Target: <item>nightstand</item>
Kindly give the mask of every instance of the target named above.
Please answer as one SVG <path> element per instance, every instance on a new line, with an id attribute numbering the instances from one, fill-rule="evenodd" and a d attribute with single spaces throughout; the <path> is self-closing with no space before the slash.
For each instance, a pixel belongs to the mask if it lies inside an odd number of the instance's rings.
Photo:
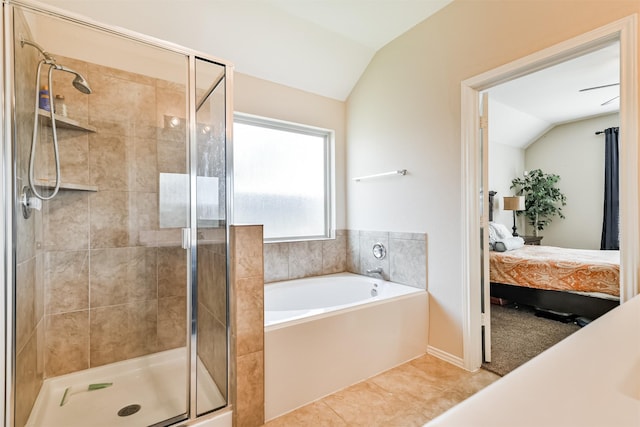
<path id="1" fill-rule="evenodd" d="M 540 245 L 542 240 L 543 236 L 521 236 L 524 240 L 525 245 Z"/>

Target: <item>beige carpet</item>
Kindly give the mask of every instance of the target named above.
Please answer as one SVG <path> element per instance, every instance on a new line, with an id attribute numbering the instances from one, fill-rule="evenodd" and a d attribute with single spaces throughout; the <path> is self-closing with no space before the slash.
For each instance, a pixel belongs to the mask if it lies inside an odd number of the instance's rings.
<path id="1" fill-rule="evenodd" d="M 492 361 L 488 363 L 483 363 L 482 367 L 501 376 L 505 375 L 576 331 L 581 328 L 573 323 L 566 323 L 536 316 L 532 308 L 524 306 L 517 308 L 511 305 L 503 306 L 491 304 L 492 346 Z"/>

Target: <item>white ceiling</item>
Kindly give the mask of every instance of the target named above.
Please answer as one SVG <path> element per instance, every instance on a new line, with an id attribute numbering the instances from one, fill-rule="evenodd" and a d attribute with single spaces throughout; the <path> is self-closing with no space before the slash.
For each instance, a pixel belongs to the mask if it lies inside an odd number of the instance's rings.
<path id="1" fill-rule="evenodd" d="M 102 0 L 40 0 L 45 3 L 89 17 L 99 22 L 118 26 L 166 40 L 231 61 L 239 72 L 339 100 L 345 101 L 377 50 L 451 2 L 452 0 L 183 0 L 130 0 L 124 1 Z"/>
<path id="2" fill-rule="evenodd" d="M 616 86 L 580 92 L 580 89 L 616 83 L 620 83 L 619 44 L 617 42 L 601 49 L 495 87 L 488 90 L 490 98 L 489 113 L 489 141 L 522 148 L 527 146 L 556 125 L 595 116 L 613 113 L 619 111 L 619 100 L 617 99 L 603 106 L 602 104 L 619 95 L 620 87 Z"/>
<path id="3" fill-rule="evenodd" d="M 54 6 L 89 17 L 99 22 L 117 26 L 173 42 L 233 62 L 238 72 L 339 100 L 345 100 L 377 51 L 389 42 L 450 3 L 451 0 L 155 0 L 40 0 Z M 615 101 L 605 106 L 599 105 L 619 94 L 619 87 L 606 88 L 580 93 L 581 88 L 619 82 L 619 44 L 614 44 L 605 48 L 490 89 L 490 141 L 520 147 L 525 147 L 557 124 L 616 111 L 620 102 Z"/>

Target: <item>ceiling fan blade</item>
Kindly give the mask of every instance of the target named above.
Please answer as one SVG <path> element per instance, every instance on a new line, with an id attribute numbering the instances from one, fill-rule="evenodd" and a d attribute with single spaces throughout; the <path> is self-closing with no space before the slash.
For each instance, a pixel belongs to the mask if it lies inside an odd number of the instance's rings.
<path id="1" fill-rule="evenodd" d="M 604 106 L 608 104 L 616 99 L 617 99 L 621 96 L 617 96 L 613 98 L 612 98 L 605 102 L 600 105 L 603 106 Z"/>
<path id="2" fill-rule="evenodd" d="M 620 85 L 620 83 L 612 83 L 614 84 L 609 84 L 605 85 L 597 86 L 581 89 L 578 91 L 581 92 L 597 89 L 609 87 Z"/>

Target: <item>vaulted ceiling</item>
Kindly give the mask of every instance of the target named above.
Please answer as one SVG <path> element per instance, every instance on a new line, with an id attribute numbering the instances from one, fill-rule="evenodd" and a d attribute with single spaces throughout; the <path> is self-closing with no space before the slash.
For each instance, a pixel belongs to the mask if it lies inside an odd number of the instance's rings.
<path id="1" fill-rule="evenodd" d="M 453 0 L 215 0 L 130 0 L 124 1 L 102 0 L 42 0 L 51 5 L 89 17 L 99 22 L 122 27 L 176 43 L 231 61 L 239 72 L 339 100 L 346 99 L 376 52 L 389 42 L 451 2 Z"/>
<path id="2" fill-rule="evenodd" d="M 452 0 L 132 0 L 123 1 L 102 0 L 40 0 L 53 6 L 86 16 L 98 22 L 121 27 L 166 40 L 233 62 L 238 72 L 339 100 L 345 100 L 377 51 L 394 39 L 449 4 Z M 578 89 L 619 82 L 619 44 L 614 44 L 606 48 L 501 85 L 491 89 L 491 117 L 496 124 L 490 131 L 490 139 L 501 143 L 524 147 L 556 124 L 615 111 L 619 104 L 617 100 L 600 105 L 619 94 L 619 85 L 585 92 Z"/>

